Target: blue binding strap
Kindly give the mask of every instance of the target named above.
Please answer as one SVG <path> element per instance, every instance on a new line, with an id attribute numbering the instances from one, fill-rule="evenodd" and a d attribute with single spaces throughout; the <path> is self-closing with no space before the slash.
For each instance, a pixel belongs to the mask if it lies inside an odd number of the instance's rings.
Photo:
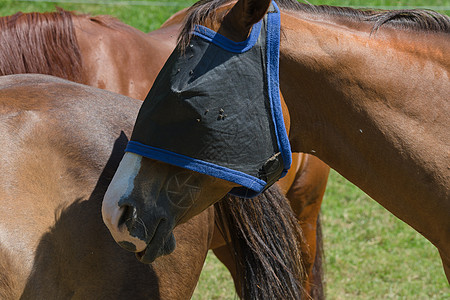
<path id="1" fill-rule="evenodd" d="M 225 180 L 239 184 L 251 190 L 246 194 L 249 198 L 253 197 L 263 190 L 266 184 L 266 182 L 250 175 L 211 163 L 189 157 L 166 150 L 145 145 L 134 141 L 130 141 L 125 151 L 130 152 L 170 164 Z"/>
<path id="2" fill-rule="evenodd" d="M 236 42 L 204 26 L 200 25 L 195 25 L 194 29 L 193 34 L 218 46 L 225 50 L 235 53 L 243 53 L 247 51 L 253 47 L 256 43 L 260 34 L 262 23 L 262 21 L 260 21 L 253 25 L 251 32 L 248 38 L 244 41 L 240 42 Z"/>
<path id="3" fill-rule="evenodd" d="M 273 0 L 272 4 L 276 12 L 268 12 L 267 39 L 267 76 L 270 102 L 271 106 L 272 117 L 277 137 L 278 147 L 282 156 L 284 164 L 284 170 L 281 178 L 285 176 L 291 166 L 292 160 L 292 156 L 290 144 L 285 126 L 281 104 L 279 85 L 279 59 L 280 37 L 280 31 L 281 25 L 279 8 Z"/>

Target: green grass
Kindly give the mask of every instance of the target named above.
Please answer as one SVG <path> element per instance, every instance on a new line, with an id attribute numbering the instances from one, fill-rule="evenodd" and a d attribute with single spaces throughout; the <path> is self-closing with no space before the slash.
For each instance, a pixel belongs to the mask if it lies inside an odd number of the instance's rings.
<path id="1" fill-rule="evenodd" d="M 330 178 L 322 209 L 322 218 L 324 230 L 326 258 L 326 291 L 329 299 L 450 299 L 450 288 L 446 280 L 437 251 L 429 242 L 405 224 L 397 219 L 374 201 L 335 172 L 331 172 Z M 178 7 L 163 7 L 112 5 L 73 4 L 60 3 L 56 5 L 65 9 L 94 14 L 109 14 L 143 31 L 147 32 L 155 29 L 172 14 L 195 1 L 179 1 L 185 4 Z M 193 299 L 237 299 L 231 279 L 226 269 L 211 253 L 208 257 Z M 312 4 L 322 4 L 369 7 L 378 5 L 385 6 L 450 6 L 450 0 L 423 1 L 419 0 L 399 1 L 375 0 L 331 0 L 327 1 L 309 0 Z M 20 2 L 9 0 L 0 0 L 0 15 L 8 15 L 21 11 L 25 12 L 36 11 L 54 11 L 55 3 L 42 3 Z"/>

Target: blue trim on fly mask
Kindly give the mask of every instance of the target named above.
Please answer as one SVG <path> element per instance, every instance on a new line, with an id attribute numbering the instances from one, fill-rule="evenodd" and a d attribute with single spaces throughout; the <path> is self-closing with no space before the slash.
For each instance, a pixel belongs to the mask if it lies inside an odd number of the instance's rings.
<path id="1" fill-rule="evenodd" d="M 139 155 L 165 162 L 170 164 L 239 184 L 241 186 L 231 190 L 230 193 L 241 197 L 250 198 L 260 194 L 268 185 L 264 180 L 237 170 L 235 170 L 209 162 L 184 155 L 131 140 L 127 146 L 126 151 L 135 153 Z M 267 16 L 266 45 L 266 80 L 268 97 L 271 109 L 271 116 L 275 133 L 277 146 L 282 158 L 283 164 L 283 170 L 280 178 L 286 174 L 291 164 L 291 151 L 283 119 L 279 87 L 279 52 L 280 30 L 280 13 L 276 4 L 272 2 L 273 8 L 269 9 Z M 204 26 L 195 26 L 193 34 L 227 51 L 234 53 L 243 53 L 251 49 L 257 42 L 261 32 L 262 24 L 262 20 L 253 26 L 249 36 L 244 42 L 235 42 Z"/>
<path id="2" fill-rule="evenodd" d="M 246 187 L 251 190 L 256 191 L 263 190 L 266 185 L 266 182 L 245 173 L 227 168 L 214 164 L 162 149 L 157 148 L 142 144 L 134 141 L 130 141 L 127 147 L 126 151 L 135 153 L 142 156 L 151 158 L 170 164 L 211 176 L 239 184 Z"/>
<path id="3" fill-rule="evenodd" d="M 284 177 L 287 173 L 292 163 L 292 156 L 290 144 L 286 130 L 282 111 L 279 87 L 279 59 L 280 37 L 280 31 L 281 25 L 279 8 L 273 0 L 272 3 L 277 13 L 269 13 L 268 16 L 267 41 L 267 66 L 268 64 L 267 72 L 269 95 L 272 110 L 271 111 L 277 137 L 278 146 L 282 156 L 285 167 L 280 178 Z"/>
<path id="4" fill-rule="evenodd" d="M 222 35 L 202 25 L 195 25 L 194 29 L 193 34 L 215 44 L 220 47 L 228 51 L 235 53 L 243 53 L 247 51 L 253 47 L 256 43 L 259 37 L 261 29 L 262 24 L 262 20 L 257 23 L 253 25 L 251 32 L 249 36 L 246 40 L 241 42 L 237 42 L 233 41 Z"/>

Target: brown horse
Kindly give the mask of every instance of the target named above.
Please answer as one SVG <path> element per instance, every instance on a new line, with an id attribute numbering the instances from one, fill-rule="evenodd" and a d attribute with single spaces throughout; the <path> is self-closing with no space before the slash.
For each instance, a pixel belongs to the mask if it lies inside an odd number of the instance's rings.
<path id="1" fill-rule="evenodd" d="M 101 220 L 100 209 L 103 195 L 120 160 L 141 101 L 46 75 L 25 74 L 0 77 L 0 125 L 1 165 L 0 202 L 3 210 L 0 226 L 0 299 L 123 299 L 129 297 L 136 299 L 187 299 L 193 294 L 213 233 L 214 212 L 211 208 L 178 230 L 179 248 L 172 255 L 166 256 L 151 265 L 143 265 L 115 244 Z"/>
<path id="2" fill-rule="evenodd" d="M 450 195 L 448 107 L 450 61 L 448 56 L 450 23 L 449 18 L 433 12 L 416 10 L 379 12 L 300 4 L 296 1 L 280 0 L 281 14 L 280 69 L 280 87 L 291 116 L 290 141 L 292 149 L 316 155 L 433 243 L 439 250 L 448 279 L 450 279 Z M 162 219 L 175 226 L 190 218 L 219 199 L 238 184 L 147 158 L 127 151 L 107 191 L 103 204 L 103 217 L 116 240 L 134 243 L 139 257 L 152 259 L 162 246 L 151 239 L 163 236 L 167 242 L 171 239 L 171 226 L 157 226 Z M 271 1 L 238 0 L 236 4 L 228 1 L 202 1 L 192 7 L 180 39 L 180 54 L 188 47 L 195 25 L 203 25 L 223 36 L 216 39 L 246 43 L 252 28 L 268 12 Z M 189 177 L 189 181 L 200 192 L 186 202 L 180 203 L 185 209 L 177 212 L 161 203 L 165 197 L 163 183 L 182 175 Z M 143 220 L 149 236 L 144 237 L 131 228 L 119 217 L 123 214 Z M 221 65 L 209 52 L 209 66 Z M 179 186 L 179 192 L 186 192 L 189 186 Z M 273 8 L 268 14 L 274 14 L 280 10 Z M 173 60 L 189 59 L 180 55 Z M 120 201 L 125 205 L 114 210 Z M 228 72 L 223 74 L 223 78 L 231 78 Z M 122 183 L 132 183 L 133 187 Z M 138 197 L 146 193 L 146 198 Z"/>
<path id="3" fill-rule="evenodd" d="M 323 245 L 319 214 L 328 178 L 329 171 L 329 167 L 315 156 L 303 153 L 294 152 L 292 155 L 292 167 L 284 178 L 280 179 L 277 184 L 287 197 L 293 210 L 297 217 L 303 233 L 303 238 L 301 241 L 301 252 L 302 258 L 307 274 L 307 279 L 305 285 L 306 289 L 314 299 L 324 299 L 322 261 L 323 251 Z M 228 244 L 221 233 L 226 229 L 227 225 L 223 224 L 216 229 L 211 248 L 216 255 L 227 267 L 230 271 L 237 287 L 241 285 L 241 281 L 235 273 L 235 268 L 236 262 L 239 258 L 232 254 L 236 252 L 233 246 Z M 167 35 L 174 38 L 174 33 L 179 33 L 181 25 L 189 9 L 185 9 L 171 16 L 159 29 L 149 34 L 163 37 L 167 40 Z M 289 130 L 289 115 L 288 112 L 285 116 L 287 130 Z M 173 40 L 173 48 L 176 46 Z M 234 241 L 235 244 L 240 241 Z"/>
<path id="4" fill-rule="evenodd" d="M 110 64 L 120 53 L 114 51 L 110 54 L 102 54 L 103 48 L 94 50 L 92 46 L 79 48 L 78 37 L 84 37 L 83 42 L 93 37 L 109 42 L 131 38 L 141 43 L 134 47 L 130 47 L 128 51 L 137 51 L 140 47 L 147 50 L 139 57 L 151 61 L 165 59 L 158 56 L 159 50 L 164 48 L 164 42 L 159 49 L 152 40 L 146 45 L 146 35 L 109 17 L 90 18 L 89 16 L 76 16 L 71 13 L 61 10 L 56 13 L 41 14 L 37 13 L 23 14 L 0 18 L 2 42 L 0 46 L 1 67 L 2 75 L 20 73 L 40 73 L 49 74 L 80 82 L 100 85 L 105 82 L 108 88 L 138 96 L 146 93 L 144 86 L 145 80 L 152 80 L 153 73 L 146 75 L 140 82 L 139 88 L 131 90 L 126 78 L 113 73 L 111 75 L 97 74 L 99 68 L 106 64 L 112 68 L 118 68 L 117 63 Z M 209 211 L 180 230 L 178 234 L 188 239 L 179 243 L 183 250 L 162 260 L 160 265 L 154 264 L 152 274 L 143 276 L 143 281 L 147 277 L 151 286 L 144 285 L 137 277 L 136 294 L 141 296 L 152 292 L 162 298 L 170 299 L 174 298 L 183 299 L 193 293 L 211 241 L 214 228 L 214 212 Z M 32 280 L 26 281 L 26 275 L 19 278 L 12 289 L 7 279 L 16 272 L 16 265 L 0 272 L 5 278 L 5 282 L 0 280 L 0 295 L 15 294 L 19 296 L 26 282 L 25 295 L 31 295 L 36 287 L 43 286 L 38 279 L 52 276 L 58 270 L 48 269 L 49 273 L 36 272 Z M 90 242 L 80 243 L 80 249 L 98 247 L 103 247 L 106 252 L 116 255 L 116 249 L 110 250 L 111 245 L 95 235 L 99 233 L 99 214 L 87 214 L 84 224 L 92 225 L 92 230 L 89 240 L 98 240 L 97 244 Z M 71 288 L 56 277 L 51 285 L 45 285 L 50 289 L 42 291 L 41 295 L 51 295 Z M 129 258 L 116 267 L 121 269 L 116 275 L 106 276 L 105 280 L 119 280 L 123 274 L 135 272 L 136 265 L 125 266 Z M 24 242 L 32 244 L 40 238 L 46 238 L 46 228 L 52 224 L 34 228 L 32 241 L 24 237 Z M 106 272 L 108 260 L 99 260 L 96 265 L 100 269 L 90 270 L 88 264 L 80 265 L 80 270 L 90 273 Z M 81 275 L 74 274 L 70 279 L 78 285 L 78 293 L 87 287 Z M 46 262 L 38 258 L 32 267 L 37 270 L 41 270 Z M 9 242 L 0 242 L 5 249 L 5 263 L 9 246 Z M 72 25 L 72 21 L 78 21 L 80 34 L 76 35 L 76 30 Z M 32 261 L 29 257 L 30 265 L 23 269 L 23 274 L 27 274 Z M 139 68 L 135 68 L 135 76 L 142 75 Z M 98 296 L 107 295 L 98 290 L 94 294 Z M 125 76 L 130 69 L 119 70 Z M 34 212 L 28 211 L 28 216 L 32 216 Z M 69 268 L 69 264 L 58 267 Z M 104 38 L 109 36 L 113 36 L 108 41 Z M 64 240 L 53 238 L 59 243 Z M 74 225 L 76 219 L 70 219 Z M 106 49 L 113 47 L 107 44 Z M 107 21 L 112 26 L 106 26 Z M 131 281 L 136 276 L 130 276 Z M 27 222 L 22 222 L 24 227 Z M 118 298 L 120 293 L 115 293 Z M 117 29 L 113 29 L 114 24 Z"/>
<path id="5" fill-rule="evenodd" d="M 175 15 L 164 24 L 160 30 L 145 34 L 110 17 L 104 16 L 93 17 L 86 15 L 77 15 L 61 10 L 57 13 L 47 14 L 20 14 L 7 18 L 2 18 L 0 24 L 9 24 L 9 29 L 14 29 L 10 24 L 21 23 L 23 29 L 28 21 L 35 34 L 44 36 L 48 39 L 19 40 L 7 38 L 13 34 L 4 29 L 0 32 L 7 43 L 3 43 L 4 47 L 0 52 L 5 54 L 0 64 L 0 71 L 5 74 L 32 72 L 50 74 L 117 92 L 140 99 L 144 98 L 156 75 L 175 45 L 175 39 L 180 26 L 180 21 L 185 15 L 184 11 Z M 315 255 L 316 251 L 316 225 L 328 173 L 328 167 L 313 156 L 295 153 L 293 157 L 295 162 L 293 169 L 284 180 L 279 183 L 283 191 L 287 192 L 291 204 L 301 223 L 306 239 L 302 246 L 302 253 L 307 271 L 313 279 L 312 294 L 318 298 L 322 297 L 320 269 L 320 256 Z M 215 253 L 229 268 L 238 286 L 240 281 L 235 273 L 236 257 L 232 257 L 232 253 L 222 236 L 223 228 L 216 228 L 211 247 Z M 45 20 L 48 32 L 43 34 L 39 21 Z M 127 47 L 117 47 L 119 41 L 126 41 Z M 11 56 L 18 63 L 6 63 Z M 312 275 L 313 266 L 319 271 Z M 13 53 L 6 52 L 10 49 L 16 49 Z M 59 40 L 59 44 L 55 44 L 55 40 Z"/>

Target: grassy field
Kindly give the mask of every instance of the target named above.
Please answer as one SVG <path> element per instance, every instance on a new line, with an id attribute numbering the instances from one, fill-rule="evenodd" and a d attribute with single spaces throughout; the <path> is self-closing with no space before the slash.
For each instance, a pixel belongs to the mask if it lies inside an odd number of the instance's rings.
<path id="1" fill-rule="evenodd" d="M 437 251 L 430 243 L 402 222 L 394 217 L 358 189 L 335 172 L 332 172 L 322 208 L 322 218 L 324 230 L 326 258 L 326 291 L 329 299 L 450 299 L 450 288 L 446 280 Z M 94 14 L 107 14 L 115 16 L 124 22 L 147 32 L 155 29 L 172 14 L 195 1 L 178 1 L 181 5 L 171 7 L 118 5 L 79 4 L 57 3 L 57 5 L 65 9 Z M 209 255 L 198 286 L 193 299 L 236 299 L 234 289 L 229 274 L 213 255 Z M 376 0 L 352 1 L 329 1 L 309 0 L 312 4 L 348 5 L 364 7 L 381 6 L 407 6 L 450 7 L 450 0 L 437 0 L 431 1 L 421 0 L 399 1 Z M 55 3 L 43 2 L 23 2 L 8 0 L 0 0 L 0 15 L 7 15 L 22 11 L 54 11 Z"/>

